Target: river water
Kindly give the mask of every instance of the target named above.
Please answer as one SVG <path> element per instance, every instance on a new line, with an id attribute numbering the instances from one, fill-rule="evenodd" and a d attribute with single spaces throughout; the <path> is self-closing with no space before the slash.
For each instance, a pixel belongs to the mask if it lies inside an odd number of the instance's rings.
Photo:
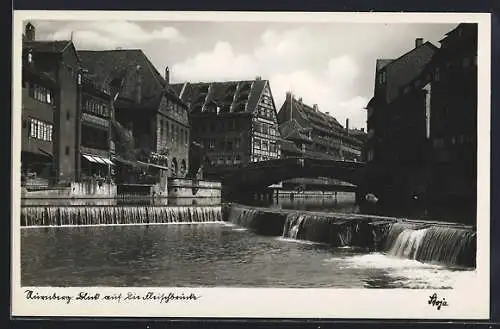
<path id="1" fill-rule="evenodd" d="M 454 288 L 467 285 L 476 275 L 475 269 L 432 263 L 424 263 L 404 256 L 408 247 L 399 241 L 392 251 L 371 252 L 365 249 L 349 247 L 337 247 L 289 238 L 260 236 L 230 222 L 221 222 L 220 209 L 208 206 L 168 208 L 155 207 L 143 208 L 131 206 L 125 212 L 108 211 L 106 206 L 84 206 L 85 217 L 77 208 L 48 209 L 43 205 L 32 208 L 34 225 L 21 228 L 21 285 L 26 286 L 132 286 L 136 287 L 155 286 L 188 287 L 278 287 L 317 288 L 322 287 L 355 288 Z M 328 198 L 324 199 L 312 198 L 294 199 L 282 198 L 270 206 L 275 208 L 298 209 L 331 212 L 357 212 L 352 196 L 339 194 L 337 199 Z M 407 240 L 413 243 L 421 243 L 423 231 L 407 231 Z M 60 227 L 61 219 L 54 220 L 55 214 L 62 216 L 63 210 L 70 221 L 81 225 Z M 81 226 L 83 220 L 89 220 L 92 216 L 99 218 L 97 222 L 111 225 Z M 52 227 L 45 227 L 47 220 L 59 223 Z"/>
<path id="2" fill-rule="evenodd" d="M 200 224 L 132 225 L 128 226 L 62 227 L 32 228 L 23 228 L 21 232 L 21 277 L 23 286 L 146 286 L 223 287 L 275 287 L 402 288 L 453 288 L 470 282 L 476 274 L 475 270 L 455 269 L 439 265 L 424 264 L 417 261 L 353 248 L 335 248 L 324 245 L 275 237 L 267 237 L 256 235 L 242 228 L 224 223 L 206 223 Z"/>

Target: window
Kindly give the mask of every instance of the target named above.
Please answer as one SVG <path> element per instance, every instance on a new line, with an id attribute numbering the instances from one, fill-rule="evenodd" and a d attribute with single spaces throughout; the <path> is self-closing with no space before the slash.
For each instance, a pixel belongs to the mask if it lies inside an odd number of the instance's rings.
<path id="1" fill-rule="evenodd" d="M 235 149 L 239 149 L 240 147 L 240 142 L 241 142 L 239 137 L 235 138 Z"/>
<path id="2" fill-rule="evenodd" d="M 367 161 L 373 161 L 374 159 L 374 150 L 372 149 L 370 149 L 367 154 Z"/>
<path id="3" fill-rule="evenodd" d="M 276 143 L 271 142 L 269 145 L 270 146 L 269 149 L 271 152 L 276 152 Z"/>
<path id="4" fill-rule="evenodd" d="M 33 59 L 33 56 L 31 52 L 29 52 L 28 55 L 28 63 L 32 63 Z"/>
<path id="5" fill-rule="evenodd" d="M 232 151 L 233 147 L 233 145 L 232 141 L 227 141 L 226 148 L 227 146 L 227 151 Z"/>
<path id="6" fill-rule="evenodd" d="M 67 110 L 66 117 L 67 120 L 70 120 L 70 114 L 71 116 L 70 111 L 71 110 Z"/>
<path id="7" fill-rule="evenodd" d="M 444 140 L 440 138 L 436 138 L 433 142 L 434 148 L 442 148 L 444 145 Z"/>
<path id="8" fill-rule="evenodd" d="M 260 149 L 261 147 L 261 141 L 259 139 L 255 139 L 254 142 L 254 148 L 256 149 Z"/>
<path id="9" fill-rule="evenodd" d="M 215 140 L 213 139 L 209 139 L 208 142 L 208 148 L 211 150 L 215 149 Z"/>
<path id="10" fill-rule="evenodd" d="M 38 85 L 36 84 L 32 84 L 31 86 L 30 95 L 37 101 L 49 104 L 53 104 L 53 98 L 49 89 Z"/>
<path id="11" fill-rule="evenodd" d="M 434 76 L 434 81 L 440 81 L 440 71 L 438 66 L 436 69 L 435 67 Z"/>
<path id="12" fill-rule="evenodd" d="M 163 138 L 163 122 L 160 118 L 159 123 L 159 139 L 162 140 Z"/>
<path id="13" fill-rule="evenodd" d="M 384 84 L 386 81 L 386 73 L 387 72 L 383 71 L 379 73 L 379 84 Z"/>
<path id="14" fill-rule="evenodd" d="M 65 149 L 65 154 L 68 155 L 69 155 L 70 151 L 70 150 L 69 146 L 66 146 Z"/>
<path id="15" fill-rule="evenodd" d="M 46 123 L 36 119 L 31 119 L 30 126 L 30 137 L 32 138 L 41 140 L 46 141 L 52 141 L 52 133 L 53 125 L 48 123 Z"/>

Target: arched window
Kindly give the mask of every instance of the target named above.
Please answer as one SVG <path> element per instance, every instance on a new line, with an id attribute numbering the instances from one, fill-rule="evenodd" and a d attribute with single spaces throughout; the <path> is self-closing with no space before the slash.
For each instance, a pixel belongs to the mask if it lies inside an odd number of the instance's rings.
<path id="1" fill-rule="evenodd" d="M 180 172 L 181 177 L 184 177 L 186 174 L 186 163 L 185 159 L 182 159 L 181 163 L 181 167 Z"/>
<path id="2" fill-rule="evenodd" d="M 173 177 L 177 177 L 178 173 L 178 166 L 176 158 L 173 158 L 171 164 L 171 176 Z"/>

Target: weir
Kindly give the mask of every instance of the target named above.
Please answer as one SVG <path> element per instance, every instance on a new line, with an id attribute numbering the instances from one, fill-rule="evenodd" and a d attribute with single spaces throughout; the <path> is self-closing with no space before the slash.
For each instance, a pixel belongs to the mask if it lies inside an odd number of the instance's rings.
<path id="1" fill-rule="evenodd" d="M 287 238 L 323 243 L 338 247 L 350 246 L 363 248 L 384 253 L 390 256 L 412 259 L 422 262 L 443 264 L 452 266 L 467 267 L 476 267 L 476 232 L 473 227 L 455 223 L 416 221 L 387 217 L 353 214 L 327 213 L 248 207 L 232 203 L 224 212 L 228 214 L 226 219 L 237 225 L 245 227 L 258 234 L 273 236 L 281 236 Z"/>
<path id="2" fill-rule="evenodd" d="M 148 224 L 189 223 L 222 222 L 221 206 L 108 206 L 23 206 L 21 209 L 21 227 L 46 226 L 68 226 L 91 225 L 115 225 Z"/>

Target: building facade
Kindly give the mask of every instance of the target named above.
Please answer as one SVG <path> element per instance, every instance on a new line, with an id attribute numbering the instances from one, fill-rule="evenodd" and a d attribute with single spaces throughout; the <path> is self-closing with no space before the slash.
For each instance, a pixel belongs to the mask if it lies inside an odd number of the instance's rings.
<path id="1" fill-rule="evenodd" d="M 360 130 L 355 130 L 349 129 L 347 120 L 345 128 L 332 116 L 327 113 L 320 112 L 317 105 L 310 106 L 303 103 L 301 98 L 296 99 L 289 91 L 285 100 L 278 114 L 278 119 L 283 136 L 283 142 L 288 152 L 292 152 L 293 145 L 298 148 L 303 156 L 311 158 L 343 160 L 350 161 L 362 161 L 363 138 L 364 132 Z"/>
<path id="2" fill-rule="evenodd" d="M 142 50 L 130 49 L 109 51 L 79 51 L 78 53 L 90 77 L 113 96 L 114 117 L 112 121 L 116 147 L 114 159 L 124 166 L 134 166 L 140 163 L 139 167 L 153 168 L 168 172 L 169 177 L 185 177 L 189 169 L 189 155 L 190 135 L 187 103 L 182 102 L 169 85 L 168 67 L 163 77 L 149 60 Z M 122 175 L 125 180 L 129 173 Z M 126 140 L 125 136 L 130 136 L 130 141 Z"/>
<path id="3" fill-rule="evenodd" d="M 370 191 L 383 200 L 410 200 L 424 196 L 427 190 L 428 170 L 429 118 L 426 107 L 428 94 L 426 88 L 427 82 L 421 78 L 423 73 L 435 54 L 438 48 L 429 42 L 424 42 L 422 38 L 417 38 L 413 49 L 395 59 L 378 59 L 376 67 L 374 95 L 367 106 L 367 127 L 368 131 L 366 147 L 366 158 L 369 175 L 367 179 Z"/>
<path id="4" fill-rule="evenodd" d="M 203 167 L 214 167 L 235 166 L 254 162 L 279 158 L 281 153 L 276 111 L 270 87 L 269 81 L 258 78 L 250 81 L 237 81 L 177 84 L 172 86 L 182 100 L 189 104 L 189 118 L 191 127 L 192 141 L 203 145 L 204 149 Z"/>
<path id="5" fill-rule="evenodd" d="M 114 164 L 111 160 L 113 155 L 112 128 L 111 119 L 113 116 L 111 102 L 111 96 L 109 92 L 99 87 L 90 79 L 81 73 L 78 83 L 80 90 L 80 123 L 77 135 L 80 156 L 76 160 L 76 169 L 78 180 L 85 180 L 92 177 L 112 178 L 113 174 Z"/>
<path id="6" fill-rule="evenodd" d="M 21 153 L 21 172 L 24 186 L 33 186 L 46 187 L 53 183 L 55 166 L 58 162 L 55 157 L 54 148 L 54 123 L 56 107 L 54 97 L 56 90 L 56 82 L 52 77 L 43 72 L 37 70 L 33 64 L 33 55 L 30 53 L 23 54 L 22 79 L 22 123 L 21 138 L 22 142 Z"/>
<path id="7" fill-rule="evenodd" d="M 63 184 L 76 180 L 76 160 L 79 155 L 77 144 L 77 140 L 79 105 L 79 90 L 77 81 L 80 70 L 79 58 L 71 41 L 37 41 L 35 27 L 30 23 L 26 23 L 25 32 L 23 39 L 23 64 L 31 70 L 41 72 L 54 80 L 55 84 L 50 92 L 34 86 L 33 93 L 37 103 L 47 103 L 50 96 L 50 105 L 53 106 L 52 131 L 51 135 L 53 163 L 51 179 L 54 183 Z M 49 131 L 51 126 L 41 124 L 37 127 L 43 130 Z M 27 103 L 22 107 L 27 110 L 34 105 L 26 98 Z"/>
<path id="8" fill-rule="evenodd" d="M 477 125 L 477 24 L 461 24 L 447 34 L 439 48 L 418 38 L 414 49 L 395 60 L 377 60 L 375 92 L 367 107 L 368 137 L 365 154 L 370 170 L 369 182 L 371 191 L 388 200 L 425 200 L 429 202 L 455 199 L 475 201 L 477 148 L 476 141 Z"/>

